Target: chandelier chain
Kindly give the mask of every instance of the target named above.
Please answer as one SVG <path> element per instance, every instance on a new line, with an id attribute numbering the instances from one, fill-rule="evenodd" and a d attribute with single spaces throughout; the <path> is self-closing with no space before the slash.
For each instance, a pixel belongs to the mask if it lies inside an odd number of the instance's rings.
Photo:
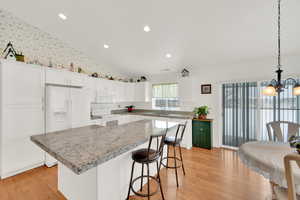
<path id="1" fill-rule="evenodd" d="M 278 38 L 278 68 L 282 67 L 281 66 L 281 0 L 278 0 L 278 22 L 277 20 L 278 26 L 278 36 L 277 34 Z"/>

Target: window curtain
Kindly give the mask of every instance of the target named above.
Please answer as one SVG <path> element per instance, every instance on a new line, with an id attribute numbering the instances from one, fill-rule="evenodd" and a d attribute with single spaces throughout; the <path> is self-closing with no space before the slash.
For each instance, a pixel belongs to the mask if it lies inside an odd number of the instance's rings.
<path id="1" fill-rule="evenodd" d="M 223 101 L 223 145 L 237 147 L 246 142 L 258 140 L 263 141 L 269 141 L 266 124 L 273 121 L 287 121 L 300 124 L 300 96 L 293 96 L 293 87 L 292 83 L 288 83 L 287 87 L 279 96 L 271 97 L 262 95 L 262 90 L 271 83 L 267 80 L 262 82 L 232 83 L 222 85 Z M 283 133 L 287 133 L 287 126 L 282 126 Z"/>
<path id="2" fill-rule="evenodd" d="M 178 84 L 174 83 L 169 83 L 171 84 L 154 84 L 153 87 L 153 98 L 178 98 Z"/>
<path id="3" fill-rule="evenodd" d="M 153 95 L 152 100 L 153 108 L 175 108 L 179 106 L 178 89 L 178 84 L 176 83 L 169 83 L 165 84 L 154 84 L 152 87 L 152 93 Z"/>
<path id="4" fill-rule="evenodd" d="M 258 87 L 256 82 L 246 82 L 244 83 L 236 83 L 224 84 L 222 85 L 223 101 L 223 145 L 237 147 L 244 143 L 249 141 L 253 141 L 257 139 L 257 131 L 258 99 Z"/>

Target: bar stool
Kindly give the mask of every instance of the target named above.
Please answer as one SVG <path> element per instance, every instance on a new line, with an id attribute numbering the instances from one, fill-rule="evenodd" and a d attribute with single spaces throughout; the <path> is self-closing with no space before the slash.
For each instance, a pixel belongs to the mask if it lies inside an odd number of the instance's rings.
<path id="1" fill-rule="evenodd" d="M 150 200 L 150 196 L 152 196 L 158 192 L 158 189 L 150 194 L 150 179 L 154 180 L 159 187 L 160 189 L 161 195 L 163 200 L 165 199 L 164 196 L 162 188 L 160 174 L 159 169 L 159 159 L 161 158 L 163 150 L 165 138 L 166 137 L 167 129 L 163 134 L 155 135 L 150 136 L 150 138 L 148 148 L 140 149 L 133 152 L 132 155 L 133 162 L 131 172 L 131 176 L 129 184 L 128 194 L 126 200 L 129 200 L 130 192 L 131 190 L 135 195 L 143 197 L 148 197 L 148 200 Z M 147 183 L 148 189 L 146 194 L 144 194 L 140 192 L 135 191 L 133 187 L 134 183 L 140 179 L 141 183 L 140 185 L 140 189 L 142 192 L 143 182 L 143 178 L 147 178 Z M 135 163 L 139 163 L 142 164 L 142 171 L 141 175 L 134 179 L 133 178 Z M 158 177 L 150 176 L 149 164 L 153 163 L 156 162 L 157 176 Z M 156 149 L 152 149 L 151 147 L 153 139 L 156 139 Z M 144 175 L 144 165 L 148 166 L 147 167 L 147 175 Z"/>
<path id="2" fill-rule="evenodd" d="M 179 187 L 178 180 L 178 174 L 177 169 L 181 167 L 182 167 L 183 173 L 185 176 L 185 171 L 182 154 L 181 149 L 181 143 L 183 138 L 187 123 L 187 121 L 183 124 L 178 124 L 177 129 L 175 136 L 169 136 L 165 137 L 164 144 L 167 145 L 167 156 L 161 158 L 159 170 L 161 168 L 161 164 L 162 165 L 168 169 L 171 168 L 171 169 L 175 169 L 177 187 Z M 172 146 L 174 151 L 174 156 L 169 156 L 169 147 Z M 174 166 L 169 166 L 169 159 L 174 159 Z M 180 148 L 179 149 L 180 158 L 177 157 L 176 152 L 176 147 Z M 181 162 L 180 163 L 180 165 L 177 165 L 177 161 Z M 163 162 L 165 160 L 167 161 L 165 165 Z M 179 134 L 180 131 L 180 136 Z"/>

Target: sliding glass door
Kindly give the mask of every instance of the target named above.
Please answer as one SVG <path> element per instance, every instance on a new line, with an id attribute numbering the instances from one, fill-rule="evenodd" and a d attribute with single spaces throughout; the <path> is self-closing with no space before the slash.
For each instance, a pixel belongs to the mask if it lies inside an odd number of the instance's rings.
<path id="1" fill-rule="evenodd" d="M 300 123 L 300 96 L 293 96 L 292 89 L 292 85 L 288 85 L 287 89 L 282 92 L 280 96 L 272 97 L 261 95 L 263 88 L 269 84 L 269 82 L 247 82 L 245 83 L 237 83 L 223 84 L 222 88 L 223 98 L 223 145 L 228 146 L 237 147 L 246 142 L 260 140 L 265 141 L 269 140 L 267 132 L 266 125 L 268 122 L 281 120 L 282 121 L 286 121 Z M 287 127 L 283 127 L 283 132 L 287 132 Z"/>
<path id="2" fill-rule="evenodd" d="M 257 126 L 257 120 L 258 94 L 258 90 L 257 83 L 253 82 L 249 83 L 243 83 L 223 84 L 222 93 L 223 91 L 223 145 L 237 147 L 246 142 L 256 140 Z"/>

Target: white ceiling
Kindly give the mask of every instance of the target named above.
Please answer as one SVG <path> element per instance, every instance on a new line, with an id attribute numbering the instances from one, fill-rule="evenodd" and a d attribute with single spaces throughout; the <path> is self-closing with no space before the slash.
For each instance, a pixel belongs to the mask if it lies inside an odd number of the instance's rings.
<path id="1" fill-rule="evenodd" d="M 29 23 L 63 40 L 87 54 L 99 63 L 116 68 L 134 75 L 163 73 L 160 71 L 169 67 L 172 71 L 177 71 L 185 67 L 192 70 L 201 70 L 209 66 L 220 67 L 232 63 L 245 62 L 258 59 L 269 59 L 272 66 L 276 57 L 276 0 L 188 0 L 75 0 L 53 0 L 49 1 L 31 0 L 12 0 L 6 1 L 2 0 L 0 6 Z M 283 0 L 282 6 L 283 50 L 285 55 L 300 55 L 300 28 L 299 24 L 300 14 L 300 0 Z M 64 13 L 69 18 L 65 21 L 58 18 L 58 13 Z M 143 31 L 143 25 L 149 25 L 152 32 L 147 33 Z M 171 53 L 173 57 L 169 59 L 165 58 L 165 53 Z M 104 49 L 102 44 L 110 44 L 110 49 Z"/>

